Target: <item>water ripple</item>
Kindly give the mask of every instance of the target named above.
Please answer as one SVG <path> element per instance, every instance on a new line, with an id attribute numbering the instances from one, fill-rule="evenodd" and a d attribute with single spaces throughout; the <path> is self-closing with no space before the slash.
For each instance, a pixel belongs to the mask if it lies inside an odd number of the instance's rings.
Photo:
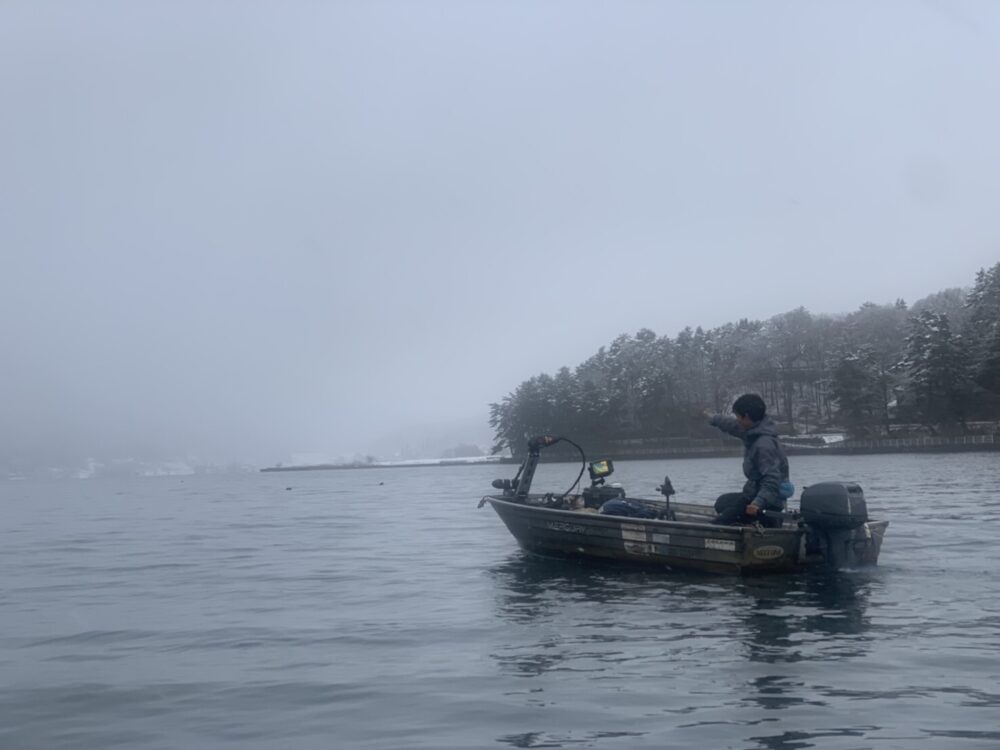
<path id="1" fill-rule="evenodd" d="M 632 570 L 524 555 L 491 511 L 475 507 L 498 467 L 428 468 L 281 475 L 47 483 L 0 490 L 5 522 L 1 532 L 0 643 L 0 747 L 265 748 L 453 749 L 511 747 L 663 748 L 916 748 L 996 748 L 1000 691 L 1000 587 L 994 574 L 1000 555 L 993 541 L 1000 468 L 995 456 L 799 458 L 794 469 L 802 484 L 847 475 L 864 485 L 874 512 L 892 520 L 879 569 L 756 579 Z M 738 480 L 738 465 L 729 460 L 672 461 L 667 470 L 680 491 L 711 498 Z M 653 489 L 663 478 L 663 463 L 620 462 L 616 474 L 628 487 Z M 537 481 L 563 485 L 575 467 L 543 464 Z"/>

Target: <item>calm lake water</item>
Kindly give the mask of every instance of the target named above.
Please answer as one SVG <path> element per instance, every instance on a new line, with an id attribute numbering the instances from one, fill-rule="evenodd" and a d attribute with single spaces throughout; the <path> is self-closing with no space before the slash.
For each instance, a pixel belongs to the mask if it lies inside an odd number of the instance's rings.
<path id="1" fill-rule="evenodd" d="M 0 748 L 19 748 L 782 748 L 999 748 L 1000 728 L 1000 454 L 792 458 L 793 477 L 799 486 L 824 479 L 853 479 L 864 486 L 872 515 L 891 520 L 878 570 L 751 579 L 636 570 L 535 558 L 522 553 L 491 509 L 475 507 L 495 476 L 512 476 L 515 467 L 460 467 L 0 484 Z M 666 472 L 684 500 L 708 499 L 741 485 L 739 458 L 620 463 L 615 476 L 631 494 L 653 496 Z M 577 471 L 570 465 L 541 465 L 535 488 L 563 491 Z"/>

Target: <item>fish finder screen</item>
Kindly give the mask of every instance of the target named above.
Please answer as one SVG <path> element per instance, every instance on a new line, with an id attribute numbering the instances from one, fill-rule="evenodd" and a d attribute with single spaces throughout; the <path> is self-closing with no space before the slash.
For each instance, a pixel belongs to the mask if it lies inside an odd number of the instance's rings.
<path id="1" fill-rule="evenodd" d="M 612 463 L 608 460 L 602 460 L 591 463 L 590 468 L 590 472 L 593 477 L 603 477 L 612 473 Z"/>

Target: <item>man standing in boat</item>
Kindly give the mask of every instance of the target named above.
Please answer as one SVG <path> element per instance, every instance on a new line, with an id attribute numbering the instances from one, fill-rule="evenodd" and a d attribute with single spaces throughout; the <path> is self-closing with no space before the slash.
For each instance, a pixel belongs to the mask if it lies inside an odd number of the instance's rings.
<path id="1" fill-rule="evenodd" d="M 795 491 L 789 480 L 788 461 L 773 423 L 766 415 L 766 404 L 758 394 L 743 394 L 731 406 L 735 417 L 706 413 L 712 426 L 741 439 L 744 444 L 743 472 L 747 479 L 742 492 L 722 494 L 716 501 L 715 510 L 719 514 L 713 523 L 718 524 L 759 521 L 764 525 L 781 525 L 777 519 L 769 518 L 765 511 L 784 511 L 786 499 Z"/>

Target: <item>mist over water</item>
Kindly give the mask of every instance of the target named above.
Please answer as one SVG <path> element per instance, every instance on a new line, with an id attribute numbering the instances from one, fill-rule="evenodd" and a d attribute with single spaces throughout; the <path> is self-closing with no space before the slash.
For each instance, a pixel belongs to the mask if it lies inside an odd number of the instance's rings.
<path id="1" fill-rule="evenodd" d="M 757 4 L 548 2 L 289 3 L 4 0 L 0 10 L 0 238 L 0 306 L 4 385 L 0 392 L 0 474 L 86 466 L 88 460 L 270 465 L 303 456 L 326 460 L 376 452 L 387 458 L 422 438 L 392 439 L 398 433 L 478 419 L 478 429 L 452 429 L 450 442 L 480 442 L 490 405 L 532 376 L 582 362 L 619 335 L 650 328 L 662 336 L 807 308 L 814 314 L 838 314 L 970 284 L 977 270 L 997 262 L 997 245 L 1000 13 L 994 3 Z"/>
<path id="2" fill-rule="evenodd" d="M 525 556 L 490 508 L 475 508 L 494 476 L 513 474 L 514 466 L 480 466 L 0 484 L 2 588 L 0 592 L 0 722 L 3 748 L 167 747 L 314 748 L 690 747 L 769 748 L 995 748 L 1000 742 L 1000 586 L 995 575 L 1000 557 L 992 532 L 1000 518 L 1000 465 L 995 454 L 794 458 L 792 470 L 799 486 L 835 477 L 860 481 L 873 516 L 891 520 L 878 569 L 756 578 L 629 570 Z M 684 500 L 708 499 L 741 483 L 737 459 L 618 463 L 615 477 L 631 494 L 651 496 L 666 472 Z M 535 479 L 539 489 L 564 489 L 577 472 L 571 464 L 542 464 Z"/>

